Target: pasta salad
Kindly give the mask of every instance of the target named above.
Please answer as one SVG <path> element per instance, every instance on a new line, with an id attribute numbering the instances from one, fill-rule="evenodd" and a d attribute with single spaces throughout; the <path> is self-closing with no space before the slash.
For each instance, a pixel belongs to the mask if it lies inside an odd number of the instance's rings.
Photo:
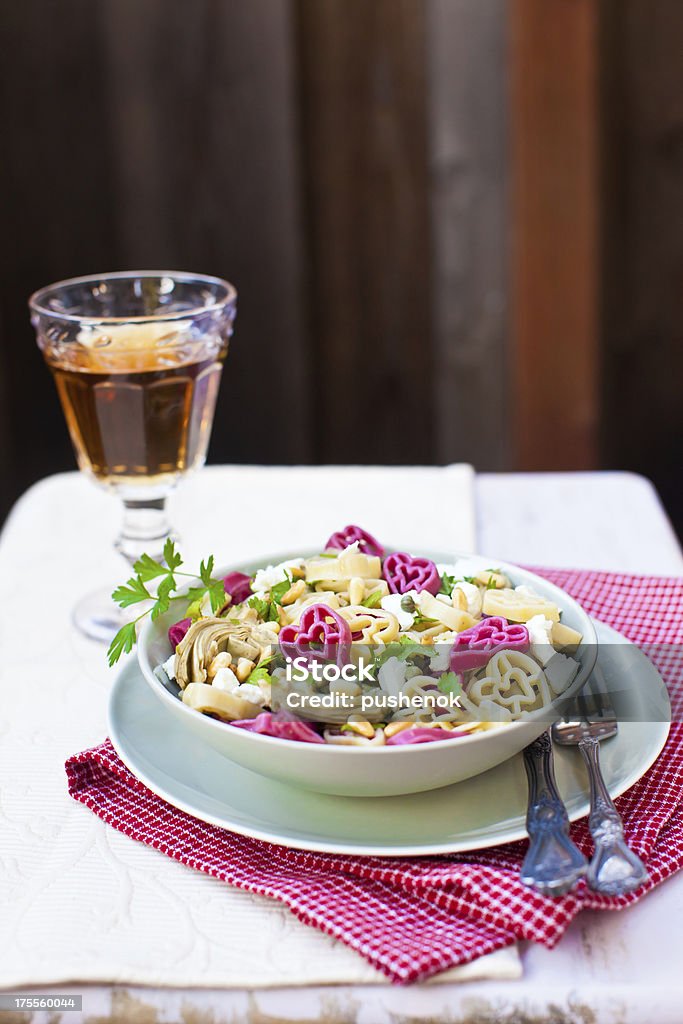
<path id="1" fill-rule="evenodd" d="M 447 565 L 401 551 L 388 551 L 368 532 L 353 524 L 333 534 L 318 554 L 264 566 L 251 575 L 232 571 L 217 589 L 190 604 L 185 617 L 170 627 L 168 637 L 174 653 L 156 671 L 188 707 L 235 727 L 264 735 L 312 743 L 380 747 L 457 738 L 512 722 L 550 705 L 570 684 L 580 667 L 572 656 L 583 636 L 561 621 L 562 609 L 526 585 L 516 585 L 495 565 L 482 570 L 480 561 L 465 558 Z"/>

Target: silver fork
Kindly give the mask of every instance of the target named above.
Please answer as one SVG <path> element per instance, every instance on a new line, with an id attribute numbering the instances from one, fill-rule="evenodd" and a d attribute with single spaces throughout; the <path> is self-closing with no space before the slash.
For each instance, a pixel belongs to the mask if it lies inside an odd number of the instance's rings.
<path id="1" fill-rule="evenodd" d="M 587 881 L 592 890 L 611 896 L 623 895 L 640 887 L 648 878 L 648 873 L 642 861 L 628 846 L 624 838 L 621 818 L 607 790 L 600 767 L 599 748 L 600 741 L 614 737 L 618 731 L 617 717 L 606 692 L 600 686 L 594 673 L 576 702 L 577 717 L 552 724 L 552 739 L 560 745 L 576 745 L 581 752 L 587 769 L 590 785 L 590 804 L 589 827 L 595 846 L 594 854 L 588 868 Z"/>
<path id="2" fill-rule="evenodd" d="M 526 823 L 530 842 L 521 870 L 521 881 L 547 896 L 557 897 L 570 891 L 587 871 L 587 860 L 570 838 L 567 812 L 556 785 L 553 766 L 553 754 L 550 733 L 546 731 L 524 749 L 523 753 L 528 782 L 529 799 Z"/>

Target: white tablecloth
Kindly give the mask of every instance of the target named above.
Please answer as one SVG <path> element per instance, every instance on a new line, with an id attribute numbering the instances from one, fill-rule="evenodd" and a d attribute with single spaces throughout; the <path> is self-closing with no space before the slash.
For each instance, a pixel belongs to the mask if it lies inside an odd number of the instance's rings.
<path id="1" fill-rule="evenodd" d="M 242 988 L 169 989 L 73 984 L 65 989 L 84 993 L 85 1015 L 120 1021 L 246 1021 L 262 1020 L 394 1024 L 397 1020 L 467 1022 L 528 1020 L 569 1024 L 680 1024 L 683 995 L 679 966 L 683 957 L 683 875 L 675 877 L 634 908 L 620 914 L 583 913 L 575 920 L 556 950 L 530 945 L 522 949 L 524 976 L 517 981 L 479 980 L 401 988 L 380 984 L 319 985 L 253 990 L 245 977 Z M 683 576 L 683 556 L 651 484 L 639 477 L 623 473 L 579 474 L 483 475 L 475 479 L 477 549 L 511 561 Z M 59 622 L 60 639 L 30 652 L 29 660 L 54 660 L 62 671 L 87 673 L 97 694 L 106 695 L 108 684 L 97 649 L 69 633 L 68 610 L 85 585 L 97 586 L 106 575 L 118 579 L 121 565 L 105 546 L 118 525 L 115 504 L 72 475 L 44 482 L 23 500 L 0 542 L 0 631 L 4 626 L 3 655 L 29 608 L 35 607 L 35 585 L 49 563 L 73 566 L 59 601 L 48 609 Z M 48 927 L 40 904 L 51 885 L 37 858 L 29 855 L 44 833 L 56 843 L 59 837 L 51 818 L 52 788 L 39 795 L 39 817 L 25 813 L 16 766 L 2 759 L 8 727 L 0 708 L 0 778 L 12 781 L 14 796 L 10 805 L 0 790 L 0 916 L 13 898 L 18 908 L 11 924 L 20 948 Z M 127 897 L 131 923 L 146 885 L 156 885 L 147 860 L 139 871 L 130 866 L 136 845 L 109 831 L 99 829 L 98 846 L 114 864 L 106 887 Z M 202 533 L 192 557 L 206 553 L 218 535 L 227 558 L 239 554 L 227 532 L 250 508 L 233 486 L 231 503 L 214 510 L 212 501 L 202 513 Z M 79 860 L 75 850 L 73 870 L 79 874 L 82 905 L 69 908 L 77 917 L 91 910 L 102 942 L 113 925 L 98 894 L 102 882 Z M 101 722 L 89 722 L 79 707 L 73 709 L 77 736 L 64 739 L 60 756 L 101 737 Z M 25 841 L 36 883 L 28 889 L 23 878 L 24 866 L 9 854 L 6 836 L 17 831 Z M 191 541 L 190 496 L 178 494 L 178 519 L 187 542 Z M 397 500 L 425 483 L 421 472 L 402 470 Z M 229 920 L 224 918 L 203 937 L 206 944 L 225 943 Z M 33 732 L 25 739 L 30 756 L 39 756 L 44 737 Z M 269 921 L 288 928 L 286 912 L 268 904 Z M 251 904 L 239 927 L 249 927 L 261 912 Z M 349 951 L 337 945 L 333 959 L 346 970 Z M 304 929 L 310 941 L 332 950 L 326 937 Z M 81 535 L 97 536 L 97 545 L 86 551 L 78 542 Z M 398 532 L 390 539 L 411 545 L 413 537 Z M 35 679 L 22 665 L 15 678 Z M 47 1013 L 33 1017 L 35 1024 L 48 1024 Z M 378 525 L 370 516 L 357 516 L 371 528 Z M 65 934 L 58 920 L 52 941 Z M 8 941 L 0 941 L 0 959 L 6 955 Z M 241 948 L 259 949 L 261 944 L 244 941 Z M 233 483 L 246 471 L 228 471 Z M 262 513 L 266 523 L 274 513 L 271 506 Z M 222 898 L 217 885 L 209 903 Z M 158 893 L 167 902 L 169 891 L 163 886 Z M 6 553 L 9 546 L 17 549 L 11 560 Z M 34 517 L 27 505 L 41 506 Z M 312 539 L 298 534 L 296 543 Z M 280 545 L 263 544 L 263 552 Z M 51 683 L 46 675 L 42 693 Z"/>
<path id="2" fill-rule="evenodd" d="M 0 987 L 58 982 L 70 979 L 181 986 L 260 986 L 379 981 L 383 977 L 354 952 L 300 923 L 280 904 L 227 887 L 113 831 L 66 795 L 63 762 L 68 755 L 105 738 L 106 705 L 111 679 L 102 648 L 75 634 L 68 619 L 73 602 L 90 587 L 125 578 L 126 566 L 110 549 L 119 514 L 116 502 L 74 473 L 48 479 L 31 490 L 15 508 L 0 542 L 0 622 L 3 656 L 0 668 L 0 778 L 3 786 L 0 804 Z M 470 552 L 474 547 L 473 473 L 467 465 L 428 469 L 350 468 L 337 469 L 211 468 L 188 481 L 173 500 L 173 513 L 190 566 L 213 551 L 219 564 L 263 554 L 321 546 L 334 529 L 357 520 L 393 544 Z M 518 953 L 512 948 L 447 974 L 451 977 L 518 976 Z M 425 509 L 429 510 L 429 530 L 425 539 Z"/>

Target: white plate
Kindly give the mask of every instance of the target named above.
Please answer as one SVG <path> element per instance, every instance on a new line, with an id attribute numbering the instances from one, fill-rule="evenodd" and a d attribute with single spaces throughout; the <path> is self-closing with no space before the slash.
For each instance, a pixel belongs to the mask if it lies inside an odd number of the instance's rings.
<path id="1" fill-rule="evenodd" d="M 118 676 L 110 699 L 109 734 L 118 755 L 135 776 L 164 800 L 197 818 L 244 835 L 295 848 L 333 853 L 384 856 L 407 856 L 457 853 L 525 838 L 526 781 L 521 754 L 466 782 L 418 794 L 388 797 L 347 797 L 326 795 L 289 786 L 249 771 L 203 744 L 159 702 L 144 681 L 137 664 L 131 661 Z M 664 683 L 652 664 L 625 639 L 607 626 L 596 623 L 600 647 L 596 671 L 625 688 L 631 721 L 621 723 L 618 735 L 601 746 L 603 772 L 612 797 L 625 792 L 642 776 L 660 753 L 669 732 L 669 704 Z M 572 821 L 588 812 L 586 776 L 577 751 L 559 748 L 555 752 L 556 777 Z"/>

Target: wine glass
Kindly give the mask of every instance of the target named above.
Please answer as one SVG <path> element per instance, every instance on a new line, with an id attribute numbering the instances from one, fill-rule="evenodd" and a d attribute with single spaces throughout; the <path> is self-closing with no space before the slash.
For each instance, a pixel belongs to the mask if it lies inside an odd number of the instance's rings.
<path id="1" fill-rule="evenodd" d="M 213 277 L 182 272 L 144 271 L 103 274 L 64 280 L 33 293 L 28 303 L 39 346 L 55 380 L 79 467 L 98 484 L 119 496 L 123 504 L 123 522 L 115 547 L 132 566 L 144 551 L 158 559 L 171 532 L 166 510 L 166 500 L 180 478 L 205 462 L 223 365 L 236 313 L 236 290 L 229 282 Z M 72 613 L 75 624 L 87 636 L 107 643 L 126 620 L 126 613 L 116 608 L 107 589 L 83 597 Z"/>

